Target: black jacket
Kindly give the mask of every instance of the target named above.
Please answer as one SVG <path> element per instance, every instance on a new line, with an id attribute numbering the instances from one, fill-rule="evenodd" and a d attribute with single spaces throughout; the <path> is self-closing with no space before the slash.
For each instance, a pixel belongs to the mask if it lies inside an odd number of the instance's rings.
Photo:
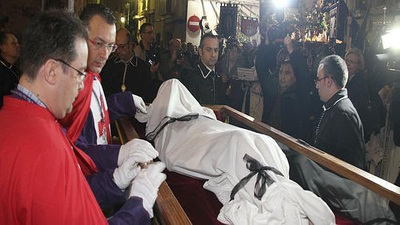
<path id="1" fill-rule="evenodd" d="M 364 138 L 366 142 L 369 140 L 371 134 L 375 131 L 379 131 L 382 126 L 384 126 L 384 120 L 385 114 L 382 101 L 377 93 L 370 92 L 366 79 L 364 79 L 363 74 L 357 72 L 347 84 L 346 87 L 348 91 L 348 95 L 350 99 L 357 111 L 360 117 L 364 130 Z"/>
<path id="2" fill-rule="evenodd" d="M 13 90 L 17 85 L 19 81 L 20 76 L 20 72 L 18 68 L 15 66 L 9 63 L 4 59 L 0 56 L 0 108 L 1 108 L 3 101 L 3 96 L 5 95 L 9 95 L 11 90 Z"/>
<path id="3" fill-rule="evenodd" d="M 139 96 L 143 98 L 146 103 L 151 103 L 154 99 L 157 93 L 159 85 L 158 80 L 152 78 L 152 76 L 150 73 L 150 68 L 149 64 L 144 62 L 140 58 L 134 57 L 128 62 L 124 62 L 117 57 L 115 58 L 110 58 L 107 62 L 100 74 L 102 81 L 102 85 L 106 96 L 109 96 L 113 94 L 118 93 L 122 91 L 121 87 L 123 84 L 123 80 L 126 90 L 126 91 L 130 91 L 134 94 Z M 125 81 L 124 78 L 124 74 L 126 68 Z"/>
<path id="4" fill-rule="evenodd" d="M 359 116 L 351 101 L 347 96 L 347 89 L 343 89 L 339 91 L 330 99 L 324 104 L 324 112 L 323 112 L 317 127 L 315 131 L 314 146 L 336 157 L 362 169 L 365 169 L 365 144 L 363 136 L 363 127 Z"/>
<path id="5" fill-rule="evenodd" d="M 209 70 L 200 60 L 198 64 L 190 73 L 183 73 L 181 79 L 182 82 L 200 104 L 206 105 L 225 104 L 225 97 L 226 87 L 222 81 L 222 79 L 220 75 L 214 71 Z"/>

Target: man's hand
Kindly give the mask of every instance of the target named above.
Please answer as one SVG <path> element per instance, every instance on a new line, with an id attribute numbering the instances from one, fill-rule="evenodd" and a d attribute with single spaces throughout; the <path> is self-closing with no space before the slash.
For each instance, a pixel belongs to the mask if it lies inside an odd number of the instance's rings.
<path id="1" fill-rule="evenodd" d="M 158 71 L 159 67 L 159 63 L 155 63 L 151 65 L 150 68 L 150 72 L 152 73 L 156 73 Z"/>
<path id="2" fill-rule="evenodd" d="M 166 179 L 166 175 L 162 172 L 165 168 L 165 164 L 162 162 L 157 162 L 152 164 L 151 164 L 146 168 L 141 170 L 134 180 L 132 182 L 129 195 L 130 197 L 134 196 L 142 198 L 143 202 L 143 206 L 145 210 L 149 213 L 151 219 L 153 216 L 153 208 L 157 195 L 159 187 L 164 180 Z"/>
<path id="3" fill-rule="evenodd" d="M 294 51 L 294 49 L 292 43 L 291 36 L 290 38 L 289 33 L 284 39 L 284 44 L 286 47 L 290 55 L 293 51 Z"/>
<path id="4" fill-rule="evenodd" d="M 137 163 L 146 163 L 152 160 L 157 157 L 158 157 L 158 153 L 152 145 L 147 141 L 139 139 L 134 139 L 121 146 L 120 151 L 118 157 L 118 166 L 121 166 L 124 161 L 129 158 L 133 158 L 136 164 Z"/>
<path id="5" fill-rule="evenodd" d="M 136 108 L 136 112 L 140 111 L 140 112 L 144 113 L 148 113 L 147 112 L 146 106 L 142 98 L 139 96 L 132 94 L 133 100 Z"/>
<path id="6" fill-rule="evenodd" d="M 122 190 L 126 189 L 139 172 L 141 169 L 136 162 L 137 161 L 133 158 L 129 158 L 125 160 L 124 160 L 121 166 L 115 169 L 113 174 L 113 178 L 116 185 Z"/>

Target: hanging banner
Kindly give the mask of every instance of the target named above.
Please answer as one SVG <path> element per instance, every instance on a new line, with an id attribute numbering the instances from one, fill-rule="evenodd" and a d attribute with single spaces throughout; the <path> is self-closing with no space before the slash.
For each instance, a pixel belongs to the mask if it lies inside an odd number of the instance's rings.
<path id="1" fill-rule="evenodd" d="M 250 37 L 256 34 L 257 32 L 258 24 L 258 20 L 257 18 L 245 17 L 242 16 L 241 19 L 241 32 L 245 35 L 249 37 Z"/>
<path id="2" fill-rule="evenodd" d="M 218 32 L 221 37 L 228 38 L 236 38 L 237 17 L 238 9 L 238 5 L 229 3 L 227 4 L 222 3 L 220 9 L 220 17 L 219 21 Z"/>

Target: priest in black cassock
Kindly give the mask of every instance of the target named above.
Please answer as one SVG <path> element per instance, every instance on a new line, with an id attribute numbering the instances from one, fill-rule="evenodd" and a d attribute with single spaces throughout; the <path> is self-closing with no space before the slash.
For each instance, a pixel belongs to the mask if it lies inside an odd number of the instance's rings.
<path id="1" fill-rule="evenodd" d="M 135 56 L 133 49 L 134 47 L 130 32 L 124 28 L 118 30 L 116 37 L 116 44 L 118 47 L 116 51 L 116 55 L 108 60 L 101 73 L 102 83 L 104 91 L 106 96 L 119 92 L 130 91 L 134 94 L 140 96 L 146 103 L 152 102 L 156 95 L 159 86 L 158 81 L 152 79 L 149 69 L 150 65 L 139 58 Z"/>

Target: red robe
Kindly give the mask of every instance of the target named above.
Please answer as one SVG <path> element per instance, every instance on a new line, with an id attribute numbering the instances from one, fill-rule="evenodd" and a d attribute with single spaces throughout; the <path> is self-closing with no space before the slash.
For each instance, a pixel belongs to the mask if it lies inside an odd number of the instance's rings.
<path id="1" fill-rule="evenodd" d="M 0 224 L 106 224 L 107 222 L 81 170 L 70 143 L 54 116 L 46 109 L 31 103 L 10 97 L 5 97 L 4 105 L 0 112 Z"/>

